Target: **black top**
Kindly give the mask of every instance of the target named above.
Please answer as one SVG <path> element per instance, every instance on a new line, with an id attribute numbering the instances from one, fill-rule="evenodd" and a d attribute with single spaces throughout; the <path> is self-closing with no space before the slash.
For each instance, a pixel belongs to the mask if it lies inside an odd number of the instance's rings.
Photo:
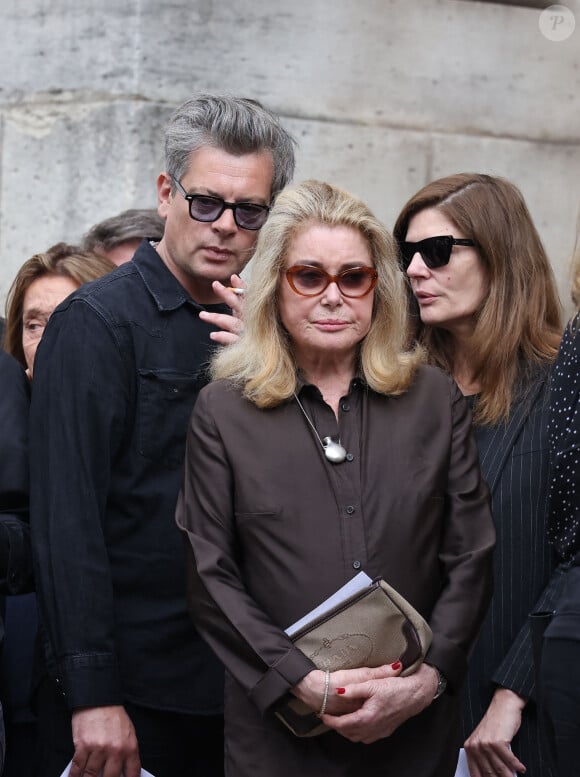
<path id="1" fill-rule="evenodd" d="M 527 617 L 537 605 L 549 580 L 553 564 L 546 538 L 549 474 L 548 418 L 549 370 L 546 366 L 529 373 L 524 393 L 514 402 L 507 422 L 489 426 L 476 426 L 475 430 L 482 470 L 492 495 L 492 509 L 497 535 L 497 542 L 494 559 L 494 589 L 492 601 L 469 665 L 463 711 L 464 737 L 468 736 L 480 722 L 497 687 L 505 687 L 526 698 L 534 695 L 534 675 L 532 648 Z M 530 702 L 524 710 L 521 728 L 512 743 L 514 752 L 526 766 L 529 777 L 548 777 L 551 773 L 545 759 L 534 703 Z"/>
<path id="2" fill-rule="evenodd" d="M 550 448 L 553 457 L 550 493 L 550 518 L 549 537 L 561 558 L 567 561 L 580 551 L 580 313 L 569 324 L 564 334 L 552 376 L 551 402 L 549 428 Z"/>
<path id="3" fill-rule="evenodd" d="M 2 442 L 0 470 L 0 593 L 20 593 L 32 590 L 32 564 L 28 518 L 28 417 L 30 396 L 29 382 L 21 365 L 6 352 L 0 351 L 0 428 L 2 432 Z"/>
<path id="4" fill-rule="evenodd" d="M 132 702 L 159 709 L 208 714 L 222 710 L 222 668 L 193 627 L 185 600 L 184 542 L 174 523 L 175 505 L 181 481 L 187 422 L 198 392 L 205 383 L 212 328 L 198 318 L 202 307 L 193 301 L 164 264 L 155 250 L 144 240 L 133 260 L 93 283 L 85 285 L 55 309 L 36 355 L 31 418 L 31 508 L 33 512 L 33 544 L 38 571 L 40 615 L 49 633 L 48 661 L 71 708 Z M 225 313 L 225 306 L 211 306 Z"/>

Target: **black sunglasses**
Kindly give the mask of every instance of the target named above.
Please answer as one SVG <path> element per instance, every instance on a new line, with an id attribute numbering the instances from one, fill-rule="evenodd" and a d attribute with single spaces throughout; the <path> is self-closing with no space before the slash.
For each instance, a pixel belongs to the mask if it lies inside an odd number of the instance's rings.
<path id="1" fill-rule="evenodd" d="M 457 239 L 449 235 L 441 235 L 427 238 L 421 241 L 415 242 L 411 242 L 405 241 L 400 243 L 401 265 L 403 271 L 406 271 L 411 263 L 414 256 L 417 252 L 420 254 L 426 266 L 431 269 L 438 268 L 444 266 L 449 262 L 452 250 L 454 245 L 469 246 L 476 246 L 475 242 L 470 239 Z"/>
<path id="2" fill-rule="evenodd" d="M 213 222 L 219 219 L 226 209 L 231 209 L 237 226 L 243 229 L 252 230 L 257 230 L 261 228 L 267 219 L 270 210 L 269 206 L 248 202 L 233 203 L 225 201 L 218 197 L 202 194 L 188 194 L 178 180 L 173 179 L 176 187 L 189 204 L 189 214 L 192 219 L 202 222 Z"/>

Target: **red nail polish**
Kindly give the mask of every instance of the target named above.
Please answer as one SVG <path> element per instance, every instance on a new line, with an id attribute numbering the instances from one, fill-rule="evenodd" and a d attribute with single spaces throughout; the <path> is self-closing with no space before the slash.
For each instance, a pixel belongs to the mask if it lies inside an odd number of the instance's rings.
<path id="1" fill-rule="evenodd" d="M 396 671 L 400 668 L 401 668 L 402 665 L 400 661 L 395 661 L 391 666 L 392 669 Z"/>
<path id="2" fill-rule="evenodd" d="M 337 694 L 341 695 L 345 694 L 346 689 L 342 687 L 336 689 Z"/>

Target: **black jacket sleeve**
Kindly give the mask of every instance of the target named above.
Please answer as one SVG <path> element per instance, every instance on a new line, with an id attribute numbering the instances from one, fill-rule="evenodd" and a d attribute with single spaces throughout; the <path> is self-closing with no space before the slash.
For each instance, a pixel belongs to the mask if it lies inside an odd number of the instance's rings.
<path id="1" fill-rule="evenodd" d="M 2 435 L 2 446 L 0 454 L 0 593 L 7 594 L 23 593 L 33 589 L 32 562 L 29 525 L 28 496 L 29 475 L 28 468 L 28 417 L 30 396 L 28 379 L 19 363 L 5 352 L 0 352 L 0 427 Z"/>

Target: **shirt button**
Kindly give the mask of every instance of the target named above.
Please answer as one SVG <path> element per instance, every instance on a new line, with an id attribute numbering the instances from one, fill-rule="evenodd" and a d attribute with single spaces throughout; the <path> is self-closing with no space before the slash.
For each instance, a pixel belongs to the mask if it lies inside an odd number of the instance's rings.
<path id="1" fill-rule="evenodd" d="M 347 461 L 352 462 L 354 459 L 354 455 L 351 453 L 347 453 L 346 458 Z"/>
<path id="2" fill-rule="evenodd" d="M 346 512 L 348 515 L 352 515 L 355 511 L 355 507 L 350 505 L 346 507 Z"/>
<path id="3" fill-rule="evenodd" d="M 344 402 L 343 404 L 342 402 L 341 408 L 344 412 L 348 412 L 350 409 L 350 405 L 348 402 Z"/>
<path id="4" fill-rule="evenodd" d="M 352 565 L 354 569 L 360 569 L 361 565 L 361 562 L 359 561 L 354 561 Z"/>

